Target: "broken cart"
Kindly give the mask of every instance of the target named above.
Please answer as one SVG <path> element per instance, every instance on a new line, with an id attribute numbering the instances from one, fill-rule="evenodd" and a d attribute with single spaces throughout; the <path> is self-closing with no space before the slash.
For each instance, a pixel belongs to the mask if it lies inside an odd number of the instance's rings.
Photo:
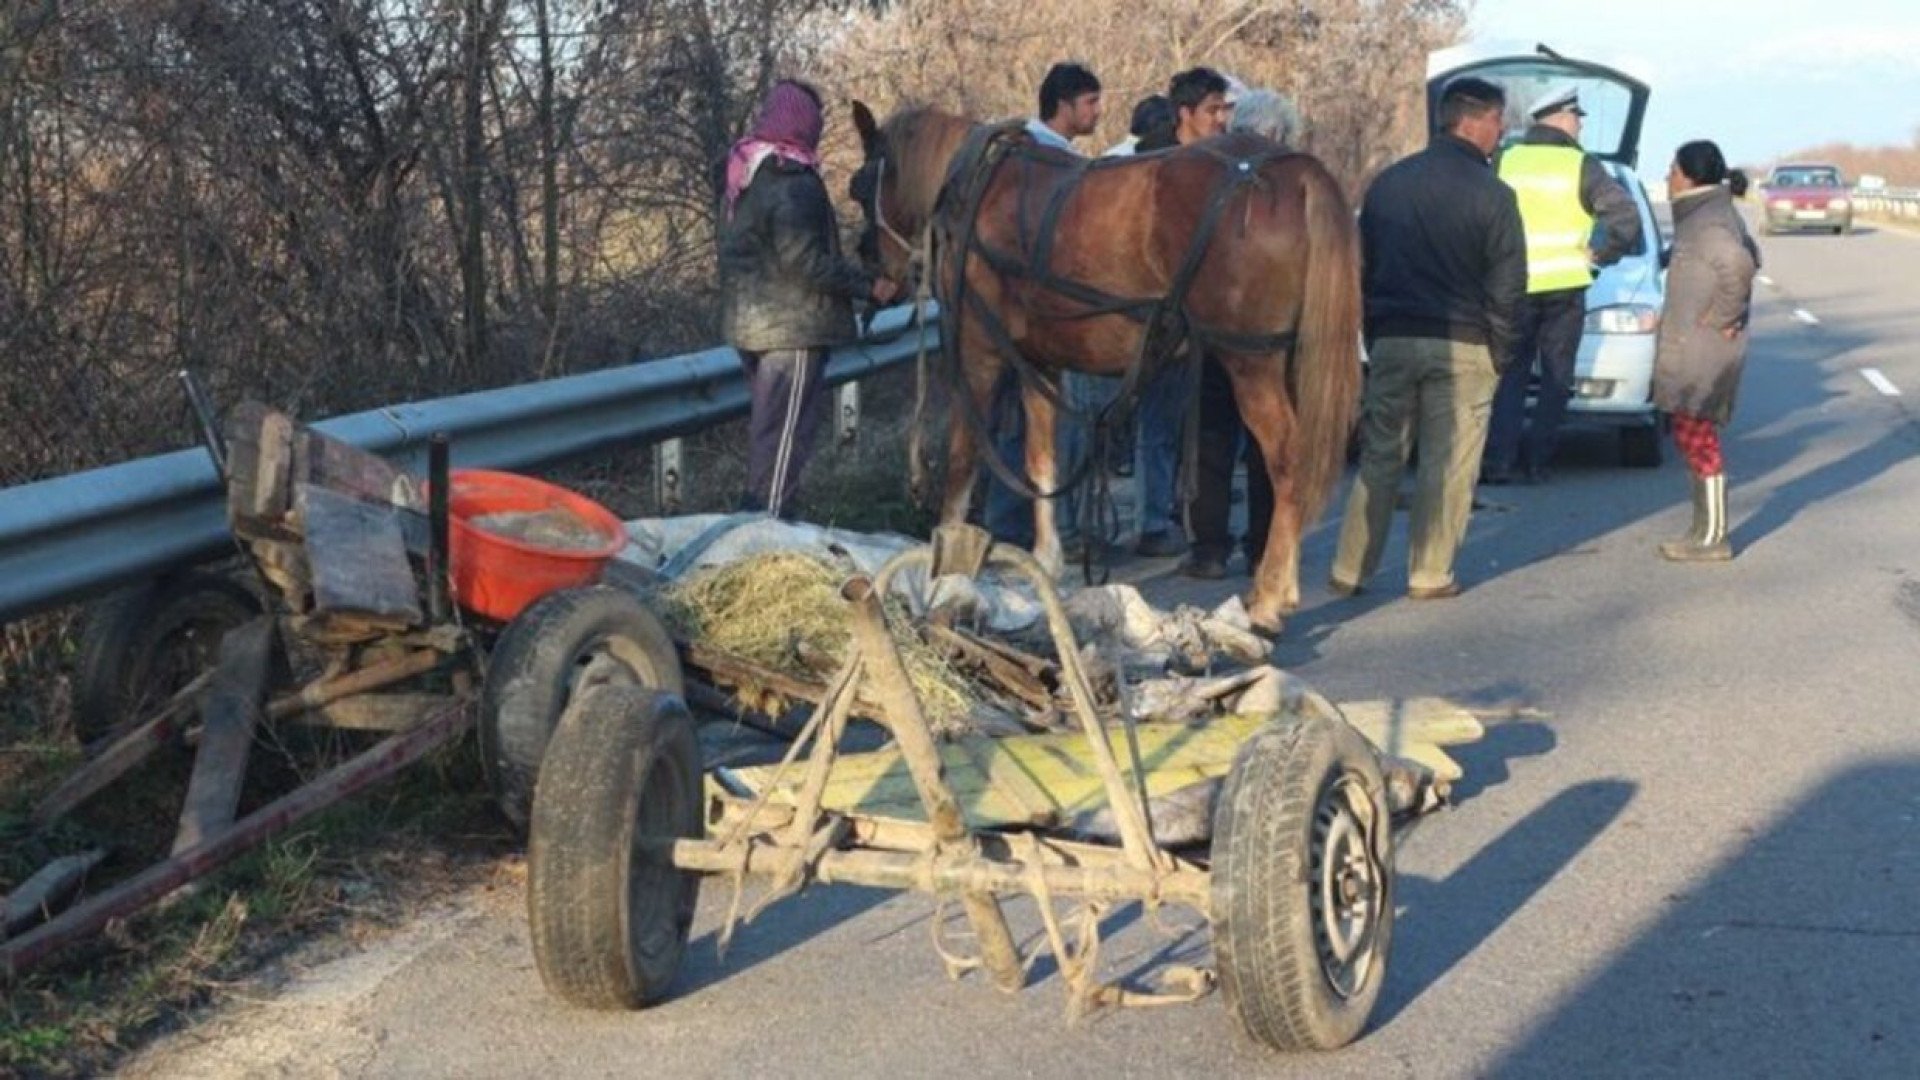
<path id="1" fill-rule="evenodd" d="M 952 972 L 978 966 L 1004 991 L 1022 987 L 1028 968 L 1000 905 L 1009 896 L 1033 898 L 1076 1014 L 1099 1006 L 1196 998 L 1218 981 L 1231 1014 L 1253 1039 L 1279 1049 L 1333 1049 L 1361 1033 L 1381 989 L 1393 930 L 1395 840 L 1442 797 L 1449 776 L 1379 752 L 1322 697 L 1296 691 L 1272 697 L 1263 711 L 1190 724 L 1103 722 L 1066 613 L 1049 579 L 1032 557 L 966 525 L 937 530 L 932 544 L 902 552 L 872 576 L 853 574 L 842 588 L 853 641 L 787 754 L 776 766 L 703 771 L 693 718 L 679 695 L 616 677 L 591 681 L 564 708 L 544 753 L 531 804 L 529 913 L 536 963 L 548 988 L 566 1001 L 593 1008 L 643 1008 L 667 997 L 689 936 L 702 879 L 717 879 L 733 890 L 721 942 L 737 923 L 815 881 L 909 890 L 957 903 L 971 929 L 971 956 L 940 935 L 946 920 L 935 918 L 936 946 Z M 888 593 L 898 573 L 917 566 L 933 577 L 994 569 L 1024 577 L 1040 596 L 1078 732 L 939 745 L 932 735 L 889 627 Z M 1097 972 L 1100 920 L 1108 906 L 1126 902 L 1191 907 L 1211 923 L 1215 971 L 1174 968 L 1146 991 L 1102 983 Z M 1221 775 L 1208 849 L 1175 849 L 1155 838 L 1153 800 Z M 842 743 L 857 709 L 886 728 L 892 745 L 879 753 L 844 753 Z M 1038 760 L 1061 754 L 1092 765 L 1090 784 L 1050 778 Z M 1102 805 L 1118 843 L 1090 842 L 1074 824 Z M 1459 717 L 1470 730 L 1433 734 L 1433 742 L 1468 742 L 1480 733 L 1470 717 Z"/>

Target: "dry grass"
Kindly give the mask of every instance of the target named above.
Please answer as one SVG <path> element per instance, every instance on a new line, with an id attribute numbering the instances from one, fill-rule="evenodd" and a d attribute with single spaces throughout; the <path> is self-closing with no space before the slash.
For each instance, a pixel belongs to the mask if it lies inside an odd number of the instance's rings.
<path id="1" fill-rule="evenodd" d="M 664 606 L 667 619 L 678 635 L 699 641 L 723 653 L 795 676 L 818 679 L 844 662 L 851 639 L 848 606 L 840 592 L 847 575 L 824 560 L 800 553 L 773 553 L 743 560 L 696 574 L 669 592 Z M 937 734 L 950 735 L 968 731 L 973 698 L 966 681 L 911 629 L 908 621 L 896 610 L 888 625 L 930 725 Z"/>
<path id="2" fill-rule="evenodd" d="M 191 1012 L 249 989 L 288 951 L 317 941 L 357 939 L 386 932 L 446 895 L 491 877 L 515 845 L 485 798 L 470 743 L 434 755 L 390 786 L 370 792 L 272 841 L 201 882 L 175 902 L 115 923 L 98 939 L 75 946 L 7 987 L 0 1009 L 0 1076 L 59 1077 L 99 1075 L 132 1050 L 177 1025 Z M 25 826 L 26 809 L 50 784 L 56 770 L 36 767 L 0 777 L 0 889 L 21 879 L 51 853 L 119 845 L 102 874 L 112 880 L 165 853 L 149 839 L 129 844 L 99 817 L 84 817 L 49 836 L 33 834 Z M 171 791 L 154 791 L 156 802 L 179 801 L 177 782 Z M 0 751 L 0 770 L 26 755 Z"/>

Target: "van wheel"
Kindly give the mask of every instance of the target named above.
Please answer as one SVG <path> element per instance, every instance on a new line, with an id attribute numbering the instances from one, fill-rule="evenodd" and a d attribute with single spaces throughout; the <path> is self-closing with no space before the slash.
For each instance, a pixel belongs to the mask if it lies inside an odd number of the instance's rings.
<path id="1" fill-rule="evenodd" d="M 1624 466 L 1632 468 L 1657 468 L 1663 460 L 1663 444 L 1660 427 L 1656 422 L 1621 429 L 1619 433 L 1621 462 Z"/>

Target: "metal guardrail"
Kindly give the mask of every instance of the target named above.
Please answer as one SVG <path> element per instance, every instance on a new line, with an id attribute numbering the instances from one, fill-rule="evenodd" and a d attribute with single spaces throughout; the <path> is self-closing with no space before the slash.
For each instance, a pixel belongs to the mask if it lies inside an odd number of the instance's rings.
<path id="1" fill-rule="evenodd" d="M 1856 212 L 1890 219 L 1920 221 L 1920 189 L 1885 188 L 1872 190 L 1855 189 L 1852 198 Z"/>
<path id="2" fill-rule="evenodd" d="M 457 467 L 525 468 L 548 464 L 623 445 L 652 442 L 683 435 L 748 413 L 748 388 L 734 350 L 721 348 L 552 380 L 373 410 L 317 422 L 317 430 L 422 472 L 429 438 L 440 431 L 449 435 Z M 0 490 L 0 623 L 221 555 L 231 549 L 222 493 L 207 452 L 195 448 Z M 832 352 L 825 379 L 833 387 L 909 362 L 922 345 L 908 306 L 882 311 L 863 340 Z M 937 348 L 937 321 L 928 317 L 925 347 Z"/>

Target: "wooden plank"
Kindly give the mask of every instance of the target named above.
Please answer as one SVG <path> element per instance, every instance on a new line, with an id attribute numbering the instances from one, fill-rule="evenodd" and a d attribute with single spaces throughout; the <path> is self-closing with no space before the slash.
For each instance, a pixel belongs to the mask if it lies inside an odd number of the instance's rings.
<path id="1" fill-rule="evenodd" d="M 284 517 L 290 508 L 291 489 L 288 480 L 292 457 L 293 424 L 289 418 L 257 402 L 242 402 L 230 413 L 226 426 L 229 516 L 237 531 L 246 537 L 255 523 L 272 524 Z"/>
<path id="2" fill-rule="evenodd" d="M 940 751 L 946 775 L 968 821 L 974 827 L 1030 824 L 1041 803 L 1050 804 L 1056 821 L 1105 805 L 1105 792 L 1083 733 L 1026 735 L 943 746 Z M 1267 722 L 1260 718 L 1224 717 L 1203 725 L 1163 724 L 1138 725 L 1149 795 L 1160 796 L 1199 781 L 1226 775 L 1241 743 Z M 844 755 L 836 762 L 823 799 L 823 807 L 836 811 L 924 822 L 925 815 L 896 751 Z M 756 792 L 773 778 L 773 767 L 731 769 L 730 774 Z M 770 797 L 777 802 L 788 801 L 790 785 L 785 784 Z"/>
<path id="3" fill-rule="evenodd" d="M 1384 752 L 1401 756 L 1403 748 L 1418 744 L 1451 745 L 1474 742 L 1484 737 L 1484 727 L 1478 718 L 1458 705 L 1440 698 L 1427 697 L 1340 703 L 1339 709 L 1348 722 Z"/>
<path id="4" fill-rule="evenodd" d="M 144 761 L 173 738 L 173 732 L 179 729 L 179 718 L 214 678 L 208 670 L 187 684 L 151 719 L 114 738 L 107 747 L 68 776 L 33 808 L 33 822 L 43 825 L 62 819 L 85 801 Z"/>
<path id="5" fill-rule="evenodd" d="M 954 744 L 985 776 L 987 783 L 1001 795 L 1024 811 L 1027 823 L 1038 826 L 1054 824 L 1060 820 L 1059 807 L 1050 794 L 1038 782 L 1015 755 L 994 752 L 996 740 L 981 738 L 963 738 Z"/>
<path id="6" fill-rule="evenodd" d="M 264 711 L 270 662 L 277 640 L 273 616 L 260 616 L 232 631 L 222 639 L 215 677 L 202 707 L 202 732 L 173 850 L 175 855 L 203 844 L 232 825 L 236 815 L 255 725 Z"/>
<path id="7" fill-rule="evenodd" d="M 375 731 L 403 731 L 459 702 L 456 696 L 419 693 L 395 693 L 391 694 L 365 694 L 332 702 L 298 716 L 304 723 L 350 730 Z"/>
<path id="8" fill-rule="evenodd" d="M 108 856 L 104 849 L 96 849 L 81 854 L 71 855 L 53 860 L 0 900 L 0 937 L 8 937 L 52 915 L 76 893 L 89 872 Z"/>
<path id="9" fill-rule="evenodd" d="M 418 585 L 408 561 L 400 528 L 392 508 L 361 501 L 308 482 L 297 485 L 297 503 L 306 539 L 305 549 L 311 570 L 315 614 L 345 616 L 377 626 L 386 625 L 402 630 L 423 620 Z"/>
<path id="10" fill-rule="evenodd" d="M 298 434 L 300 469 L 294 480 L 314 485 L 367 502 L 424 511 L 425 503 L 416 480 L 380 457 L 307 428 L 301 428 Z"/>
<path id="11" fill-rule="evenodd" d="M 1054 820 L 1068 820 L 1106 805 L 1106 796 L 1084 733 L 1052 733 L 974 740 L 940 748 L 948 779 L 970 825 L 984 827 L 1035 824 L 1035 812 L 1049 806 Z M 1158 798 L 1197 783 L 1227 775 L 1242 743 L 1270 721 L 1262 717 L 1223 716 L 1198 724 L 1142 723 L 1137 728 L 1149 797 Z M 1435 697 L 1389 702 L 1364 702 L 1340 707 L 1376 748 L 1423 765 L 1444 781 L 1458 781 L 1464 770 L 1439 746 L 1471 741 L 1480 734 L 1479 721 L 1455 705 Z M 897 751 L 841 755 L 835 764 L 823 797 L 824 808 L 840 812 L 924 822 L 925 815 Z M 730 774 L 756 792 L 773 778 L 772 767 L 731 769 Z M 792 784 L 774 792 L 772 802 L 788 802 Z"/>

